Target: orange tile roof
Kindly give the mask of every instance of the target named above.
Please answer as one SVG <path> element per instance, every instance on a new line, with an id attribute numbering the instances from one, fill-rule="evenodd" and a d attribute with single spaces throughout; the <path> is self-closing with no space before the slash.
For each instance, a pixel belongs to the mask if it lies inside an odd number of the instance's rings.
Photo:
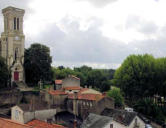
<path id="1" fill-rule="evenodd" d="M 62 84 L 62 80 L 55 80 L 55 84 Z"/>
<path id="2" fill-rule="evenodd" d="M 0 118 L 0 128 L 33 128 L 33 127 L 28 125 L 19 123 L 8 119 Z"/>
<path id="3" fill-rule="evenodd" d="M 67 93 L 62 90 L 54 90 L 47 92 L 52 95 L 66 95 Z"/>
<path id="4" fill-rule="evenodd" d="M 81 87 L 79 86 L 70 86 L 66 87 L 63 87 L 64 90 L 81 90 Z"/>
<path id="5" fill-rule="evenodd" d="M 27 123 L 28 125 L 33 127 L 34 128 L 66 128 L 64 126 L 56 124 L 50 124 L 46 122 L 38 120 L 33 120 Z"/>
<path id="6" fill-rule="evenodd" d="M 99 94 L 79 94 L 78 92 L 77 99 L 80 100 L 90 100 L 97 101 L 103 98 L 104 98 L 104 96 Z M 68 97 L 70 99 L 74 99 L 74 94 L 69 94 Z"/>

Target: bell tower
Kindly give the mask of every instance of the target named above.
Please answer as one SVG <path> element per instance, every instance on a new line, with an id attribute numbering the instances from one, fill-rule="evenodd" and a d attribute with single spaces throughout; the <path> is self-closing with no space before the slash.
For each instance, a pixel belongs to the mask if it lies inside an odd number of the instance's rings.
<path id="1" fill-rule="evenodd" d="M 2 11 L 4 18 L 4 31 L 1 35 L 1 56 L 5 58 L 9 69 L 10 69 L 12 77 L 12 81 L 18 82 L 23 81 L 24 81 L 24 69 L 23 65 L 24 61 L 24 47 L 25 37 L 23 31 L 23 18 L 25 11 L 22 9 L 17 8 L 13 7 L 8 7 L 2 10 Z"/>

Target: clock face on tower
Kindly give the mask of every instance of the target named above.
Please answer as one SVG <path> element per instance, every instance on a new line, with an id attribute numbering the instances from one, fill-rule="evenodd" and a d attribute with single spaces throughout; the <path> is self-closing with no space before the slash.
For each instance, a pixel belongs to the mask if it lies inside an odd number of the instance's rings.
<path id="1" fill-rule="evenodd" d="M 20 37 L 19 36 L 15 36 L 15 40 L 20 40 Z"/>

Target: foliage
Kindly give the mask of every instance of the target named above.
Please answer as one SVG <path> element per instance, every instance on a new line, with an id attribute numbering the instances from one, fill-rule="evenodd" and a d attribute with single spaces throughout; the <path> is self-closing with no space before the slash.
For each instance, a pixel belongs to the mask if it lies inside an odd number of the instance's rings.
<path id="1" fill-rule="evenodd" d="M 138 112 L 143 113 L 143 114 L 151 117 L 155 117 L 156 121 L 160 121 L 164 122 L 165 121 L 165 117 L 161 108 L 162 107 L 156 106 L 158 105 L 154 103 L 153 100 L 154 99 L 145 98 L 143 99 L 141 99 L 137 101 L 137 102 L 134 106 L 134 107 L 137 111 Z"/>
<path id="2" fill-rule="evenodd" d="M 114 98 L 116 108 L 117 107 L 122 107 L 124 104 L 124 97 L 123 97 L 121 92 L 120 89 L 120 88 L 115 87 L 111 87 L 113 88 L 107 92 L 107 95 L 110 97 Z"/>
<path id="3" fill-rule="evenodd" d="M 127 97 L 140 98 L 147 96 L 153 96 L 156 92 L 156 87 L 155 89 L 156 83 L 156 72 L 157 70 L 156 65 L 156 61 L 154 57 L 150 55 L 144 54 L 146 55 L 131 55 L 122 63 L 121 67 L 117 69 L 114 76 L 113 83 L 119 87 L 125 92 L 125 96 Z"/>
<path id="4" fill-rule="evenodd" d="M 52 60 L 51 56 L 50 55 L 50 49 L 46 46 L 41 44 L 35 43 L 30 46 L 30 48 L 26 49 L 25 52 L 25 60 L 24 64 L 25 72 L 26 82 L 29 83 L 33 83 L 31 84 L 36 85 L 40 80 L 44 81 L 48 81 L 52 80 L 51 64 Z"/>
<path id="5" fill-rule="evenodd" d="M 3 88 L 7 86 L 7 80 L 11 79 L 10 78 L 8 68 L 6 64 L 5 63 L 5 59 L 1 57 L 0 58 L 0 88 Z"/>
<path id="6" fill-rule="evenodd" d="M 106 70 L 108 69 L 93 69 L 90 67 L 83 65 L 85 66 L 74 68 L 73 70 L 69 68 L 66 68 L 62 66 L 57 67 L 59 68 L 53 67 L 52 66 L 53 78 L 54 79 L 62 79 L 68 76 L 69 75 L 74 75 L 80 78 L 81 82 L 81 86 L 92 86 L 93 88 L 97 88 L 101 91 L 103 92 L 109 90 L 111 85 L 110 79 L 111 80 L 113 78 L 114 70 L 110 69 Z"/>

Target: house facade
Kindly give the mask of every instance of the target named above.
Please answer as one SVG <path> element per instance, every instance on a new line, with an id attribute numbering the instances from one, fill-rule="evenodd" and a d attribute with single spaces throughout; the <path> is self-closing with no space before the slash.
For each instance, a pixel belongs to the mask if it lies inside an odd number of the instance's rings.
<path id="1" fill-rule="evenodd" d="M 54 118 L 54 116 L 57 112 L 56 109 L 46 108 L 47 107 L 39 108 L 35 107 L 33 111 L 32 109 L 29 105 L 25 104 L 17 106 L 12 107 L 11 112 L 11 118 L 12 120 L 17 122 L 20 123 L 24 124 L 34 119 L 36 119 L 46 121 L 47 119 Z"/>

